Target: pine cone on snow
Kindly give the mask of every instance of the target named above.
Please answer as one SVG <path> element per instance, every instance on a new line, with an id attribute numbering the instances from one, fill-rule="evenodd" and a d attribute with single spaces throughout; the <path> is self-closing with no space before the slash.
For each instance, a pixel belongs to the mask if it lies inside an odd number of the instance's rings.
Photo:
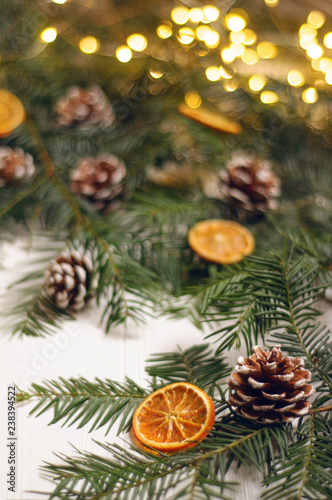
<path id="1" fill-rule="evenodd" d="M 2 187 L 9 183 L 29 178 L 34 174 L 35 168 L 32 156 L 29 154 L 24 152 L 21 148 L 17 148 L 13 149 L 7 146 L 3 146 L 5 147 L 0 147 L 0 187 Z"/>
<path id="2" fill-rule="evenodd" d="M 311 404 L 305 400 L 316 391 L 309 383 L 311 379 L 310 371 L 303 369 L 304 361 L 298 357 L 283 357 L 280 345 L 275 345 L 271 351 L 264 351 L 259 345 L 253 348 L 254 354 L 247 358 L 239 357 L 235 369 L 228 383 L 229 387 L 233 390 L 228 402 L 235 408 L 237 413 L 243 417 L 266 423 L 273 423 L 290 422 L 295 418 L 308 413 Z"/>
<path id="3" fill-rule="evenodd" d="M 106 154 L 95 158 L 84 158 L 81 160 L 72 174 L 71 190 L 77 194 L 86 197 L 95 203 L 97 208 L 102 208 L 117 195 L 122 192 L 123 188 L 122 182 L 126 174 L 126 168 L 122 160 L 111 154 Z"/>
<path id="4" fill-rule="evenodd" d="M 69 253 L 63 252 L 56 260 L 52 261 L 46 274 L 46 279 L 45 288 L 46 292 L 56 304 L 58 308 L 65 310 L 70 309 L 77 311 L 81 310 L 92 295 L 91 290 L 92 285 L 91 281 L 92 271 L 92 264 L 89 258 L 85 256 L 78 251 L 73 250 Z"/>
<path id="5" fill-rule="evenodd" d="M 221 186 L 222 195 L 227 201 L 237 207 L 253 212 L 263 212 L 267 209 L 274 209 L 278 206 L 275 198 L 280 195 L 280 179 L 274 174 L 268 161 L 250 156 L 239 155 L 234 157 L 226 166 L 226 170 L 222 171 L 220 175 L 223 182 Z"/>
<path id="6" fill-rule="evenodd" d="M 56 104 L 55 109 L 58 115 L 58 124 L 72 127 L 76 127 L 81 129 L 88 128 L 94 125 L 99 125 L 105 128 L 111 125 L 115 118 L 113 109 L 102 90 L 97 86 L 93 86 L 86 89 L 75 87 L 71 87 L 65 96 L 61 97 Z"/>

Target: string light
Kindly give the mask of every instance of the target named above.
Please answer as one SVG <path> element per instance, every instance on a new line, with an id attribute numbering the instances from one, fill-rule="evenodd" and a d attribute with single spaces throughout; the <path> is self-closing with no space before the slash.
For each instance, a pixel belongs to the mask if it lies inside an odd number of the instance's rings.
<path id="1" fill-rule="evenodd" d="M 120 62 L 125 63 L 131 60 L 132 56 L 132 52 L 130 48 L 126 46 L 119 46 L 116 50 L 116 57 Z"/>
<path id="2" fill-rule="evenodd" d="M 314 10 L 315 11 L 310 12 L 309 17 L 308 15 L 307 21 L 310 27 L 315 28 L 320 28 L 325 22 L 325 16 L 322 12 Z"/>
<path id="3" fill-rule="evenodd" d="M 301 37 L 299 41 L 300 44 L 303 49 L 307 50 L 309 47 L 309 46 L 313 44 L 316 40 L 314 37 L 314 39 L 304 38 L 306 37 Z"/>
<path id="4" fill-rule="evenodd" d="M 230 13 L 225 16 L 225 22 L 228 29 L 234 32 L 238 32 L 242 31 L 245 27 L 246 26 L 246 22 L 244 18 L 237 14 Z"/>
<path id="5" fill-rule="evenodd" d="M 226 91 L 231 92 L 237 90 L 238 86 L 234 81 L 227 81 L 223 83 L 223 85 Z"/>
<path id="6" fill-rule="evenodd" d="M 261 101 L 266 104 L 273 104 L 277 102 L 278 102 L 279 98 L 277 94 L 275 92 L 271 91 L 263 91 L 260 96 Z"/>
<path id="7" fill-rule="evenodd" d="M 321 71 L 321 59 L 313 59 L 311 62 L 311 66 L 317 71 Z"/>
<path id="8" fill-rule="evenodd" d="M 236 44 L 241 43 L 243 43 L 245 39 L 245 35 L 244 31 L 239 31 L 241 32 L 231 32 L 229 36 L 230 36 L 231 41 Z"/>
<path id="9" fill-rule="evenodd" d="M 172 36 L 172 27 L 166 24 L 162 24 L 160 25 L 159 25 L 156 31 L 157 31 L 157 35 L 162 39 L 166 39 Z"/>
<path id="10" fill-rule="evenodd" d="M 150 69 L 149 72 L 150 74 L 154 79 L 158 79 L 162 77 L 163 76 L 163 72 L 159 70 L 155 69 Z"/>
<path id="11" fill-rule="evenodd" d="M 49 27 L 49 28 L 44 29 L 41 34 L 40 37 L 44 42 L 49 43 L 53 42 L 56 39 L 57 35 L 57 29 L 53 27 Z"/>
<path id="12" fill-rule="evenodd" d="M 52 0 L 54 3 L 59 4 L 63 4 L 67 2 L 67 0 Z"/>
<path id="13" fill-rule="evenodd" d="M 185 7 L 181 6 L 177 7 L 175 7 L 171 12 L 171 17 L 173 21 L 177 24 L 182 25 L 186 23 L 189 19 L 189 9 Z"/>
<path id="14" fill-rule="evenodd" d="M 245 51 L 246 49 L 244 44 L 238 44 L 232 43 L 230 47 L 230 48 L 234 53 L 236 57 L 240 57 Z"/>
<path id="15" fill-rule="evenodd" d="M 127 39 L 127 43 L 129 47 L 133 50 L 140 52 L 144 50 L 147 46 L 147 38 L 140 34 L 131 34 Z"/>
<path id="16" fill-rule="evenodd" d="M 191 8 L 189 12 L 189 17 L 190 21 L 194 23 L 199 23 L 202 19 L 203 17 L 203 13 L 201 9 L 197 8 Z"/>
<path id="17" fill-rule="evenodd" d="M 214 6 L 210 5 L 207 5 L 203 7 L 203 13 L 206 18 L 210 22 L 216 21 L 219 17 L 220 14 L 219 9 Z"/>
<path id="18" fill-rule="evenodd" d="M 221 64 L 219 68 L 219 69 L 221 77 L 225 79 L 230 79 L 232 78 L 232 74 L 231 76 Z"/>
<path id="19" fill-rule="evenodd" d="M 256 64 L 258 60 L 258 56 L 255 50 L 251 49 L 246 49 L 244 53 L 241 56 L 241 60 L 247 65 L 252 65 Z"/>
<path id="20" fill-rule="evenodd" d="M 318 94 L 316 89 L 314 87 L 310 87 L 305 90 L 304 90 L 302 94 L 302 98 L 305 103 L 314 103 L 316 102 L 318 98 Z"/>
<path id="21" fill-rule="evenodd" d="M 212 31 L 210 27 L 208 26 L 201 25 L 196 28 L 196 35 L 199 40 L 204 41 L 205 37 L 206 36 L 208 32 Z"/>
<path id="22" fill-rule="evenodd" d="M 325 79 L 326 83 L 329 83 L 327 84 L 332 85 L 332 71 L 327 73 L 326 72 Z"/>
<path id="23" fill-rule="evenodd" d="M 233 62 L 236 56 L 232 50 L 233 49 L 227 48 L 226 48 L 221 51 L 221 57 L 222 59 L 225 63 L 229 63 Z"/>
<path id="24" fill-rule="evenodd" d="M 272 8 L 276 7 L 279 3 L 279 0 L 264 0 L 266 5 L 271 8 Z"/>
<path id="25" fill-rule="evenodd" d="M 332 59 L 325 57 L 323 57 L 323 58 L 319 60 L 320 66 L 320 70 L 325 73 L 332 71 Z"/>
<path id="26" fill-rule="evenodd" d="M 211 81 L 215 81 L 219 80 L 221 76 L 219 67 L 213 66 L 209 66 L 211 67 L 206 68 L 205 74 L 206 74 L 207 79 Z"/>
<path id="27" fill-rule="evenodd" d="M 201 105 L 202 101 L 202 100 L 199 94 L 193 91 L 190 91 L 185 94 L 185 101 L 188 106 L 194 109 L 197 108 Z"/>
<path id="28" fill-rule="evenodd" d="M 243 30 L 243 32 L 245 36 L 245 38 L 243 42 L 246 45 L 251 45 L 255 43 L 257 38 L 256 33 L 252 30 L 247 28 Z"/>
<path id="29" fill-rule="evenodd" d="M 194 40 L 195 36 L 194 32 L 191 28 L 183 27 L 184 28 L 180 28 L 178 34 L 178 38 L 181 44 L 187 45 L 191 43 Z"/>
<path id="30" fill-rule="evenodd" d="M 253 75 L 249 80 L 249 87 L 254 91 L 259 91 L 264 87 L 266 82 L 266 78 L 258 75 Z"/>
<path id="31" fill-rule="evenodd" d="M 300 27 L 299 32 L 300 37 L 307 38 L 311 39 L 316 37 L 317 35 L 317 30 L 307 24 L 304 24 Z"/>
<path id="32" fill-rule="evenodd" d="M 327 33 L 324 37 L 323 42 L 326 47 L 330 49 L 332 49 L 332 32 Z"/>
<path id="33" fill-rule="evenodd" d="M 322 47 L 317 44 L 312 44 L 308 47 L 307 52 L 307 54 L 309 58 L 313 59 L 317 59 L 321 57 L 323 55 L 323 51 Z"/>
<path id="34" fill-rule="evenodd" d="M 257 52 L 259 56 L 263 59 L 270 59 L 276 57 L 278 51 L 276 46 L 269 42 L 262 42 L 258 44 L 257 48 Z"/>
<path id="35" fill-rule="evenodd" d="M 215 48 L 219 45 L 220 39 L 219 33 L 216 31 L 215 31 L 212 30 L 207 32 L 204 38 L 204 43 L 210 48 Z"/>
<path id="36" fill-rule="evenodd" d="M 288 83 L 292 86 L 296 87 L 301 86 L 304 84 L 304 77 L 302 73 L 300 71 L 296 70 L 291 70 L 288 74 L 287 79 Z"/>
<path id="37" fill-rule="evenodd" d="M 82 38 L 79 43 L 79 47 L 81 51 L 87 54 L 91 54 L 95 53 L 99 50 L 100 46 L 100 42 L 95 37 L 91 36 L 87 36 L 87 37 Z"/>

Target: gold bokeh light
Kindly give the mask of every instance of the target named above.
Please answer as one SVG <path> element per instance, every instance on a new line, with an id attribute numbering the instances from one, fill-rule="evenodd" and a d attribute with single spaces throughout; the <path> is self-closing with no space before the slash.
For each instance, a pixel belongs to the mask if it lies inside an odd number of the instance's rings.
<path id="1" fill-rule="evenodd" d="M 273 104 L 277 102 L 278 102 L 279 98 L 277 94 L 275 92 L 271 91 L 263 91 L 260 96 L 261 101 L 266 104 Z"/>
<path id="2" fill-rule="evenodd" d="M 322 12 L 315 10 L 311 12 L 310 11 L 309 17 L 308 15 L 307 21 L 310 27 L 317 29 L 321 27 L 325 22 L 325 16 Z"/>
<path id="3" fill-rule="evenodd" d="M 316 89 L 314 87 L 310 87 L 305 90 L 304 90 L 302 94 L 302 98 L 305 103 L 311 104 L 316 102 L 318 98 L 318 94 Z"/>
<path id="4" fill-rule="evenodd" d="M 225 22 L 228 29 L 234 32 L 238 32 L 242 31 L 245 27 L 246 26 L 246 22 L 244 18 L 238 14 L 230 13 L 225 16 Z"/>
<path id="5" fill-rule="evenodd" d="M 260 43 L 259 43 L 257 47 L 257 52 L 259 56 L 263 59 L 269 59 L 274 58 L 278 54 L 278 50 L 276 46 L 270 42 L 264 41 Z"/>
<path id="6" fill-rule="evenodd" d="M 197 92 L 193 91 L 190 91 L 185 94 L 185 101 L 188 106 L 194 109 L 198 108 L 201 105 L 202 101 L 202 100 L 200 96 Z"/>
<path id="7" fill-rule="evenodd" d="M 83 38 L 82 38 L 79 43 L 79 47 L 81 51 L 87 54 L 91 54 L 95 53 L 99 50 L 100 46 L 100 44 L 99 40 L 92 36 L 88 36 Z"/>
<path id="8" fill-rule="evenodd" d="M 156 31 L 157 31 L 157 35 L 162 39 L 166 39 L 172 36 L 172 29 L 170 25 L 166 24 L 162 24 L 160 25 L 159 25 Z"/>
<path id="9" fill-rule="evenodd" d="M 305 80 L 303 75 L 300 71 L 296 70 L 290 70 L 287 76 L 287 80 L 290 85 L 296 87 L 301 86 L 303 85 Z"/>
<path id="10" fill-rule="evenodd" d="M 130 48 L 127 46 L 121 45 L 123 46 L 119 46 L 116 50 L 116 57 L 120 62 L 125 63 L 131 60 L 132 56 L 132 52 Z"/>
<path id="11" fill-rule="evenodd" d="M 189 10 L 187 7 L 179 6 L 174 8 L 171 12 L 171 17 L 174 22 L 175 23 L 181 25 L 186 24 L 189 19 Z"/>
<path id="12" fill-rule="evenodd" d="M 140 52 L 144 50 L 147 46 L 147 41 L 146 37 L 140 34 L 131 34 L 127 39 L 127 43 L 129 47 L 133 50 Z"/>
<path id="13" fill-rule="evenodd" d="M 254 91 L 259 91 L 264 87 L 266 82 L 266 78 L 262 76 L 258 75 L 253 75 L 249 80 L 249 87 Z"/>

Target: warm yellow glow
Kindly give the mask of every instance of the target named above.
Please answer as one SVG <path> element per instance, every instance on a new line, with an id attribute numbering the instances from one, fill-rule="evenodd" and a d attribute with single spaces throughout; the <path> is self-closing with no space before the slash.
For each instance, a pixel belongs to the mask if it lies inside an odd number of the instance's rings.
<path id="1" fill-rule="evenodd" d="M 62 4 L 66 3 L 67 0 L 53 0 L 54 3 L 58 4 Z"/>
<path id="2" fill-rule="evenodd" d="M 245 52 L 246 48 L 244 44 L 238 44 L 232 43 L 230 47 L 230 48 L 234 53 L 237 56 L 235 57 L 239 57 Z"/>
<path id="3" fill-rule="evenodd" d="M 223 85 L 226 91 L 232 92 L 236 90 L 237 90 L 238 86 L 234 81 L 227 81 L 223 83 Z"/>
<path id="4" fill-rule="evenodd" d="M 187 45 L 191 43 L 194 39 L 195 38 L 195 34 L 193 30 L 191 28 L 183 27 L 184 28 L 180 28 L 178 32 L 178 38 L 181 44 Z"/>
<path id="5" fill-rule="evenodd" d="M 332 85 L 332 71 L 330 72 L 328 72 L 325 76 L 325 81 L 330 85 Z"/>
<path id="6" fill-rule="evenodd" d="M 193 91 L 190 91 L 185 94 L 185 101 L 188 106 L 195 109 L 196 108 L 197 108 L 201 105 L 202 101 L 202 100 L 199 94 Z"/>
<path id="7" fill-rule="evenodd" d="M 226 48 L 221 51 L 221 56 L 222 60 L 226 63 L 230 63 L 234 60 L 236 56 L 232 50 L 233 49 L 227 48 Z"/>
<path id="8" fill-rule="evenodd" d="M 307 21 L 310 27 L 315 28 L 319 28 L 324 24 L 325 20 L 325 16 L 322 12 L 315 10 L 308 15 Z"/>
<path id="9" fill-rule="evenodd" d="M 231 76 L 221 64 L 219 68 L 221 77 L 225 79 L 230 79 L 232 78 L 232 74 Z"/>
<path id="10" fill-rule="evenodd" d="M 254 65 L 258 60 L 258 56 L 255 50 L 251 49 L 246 49 L 244 53 L 242 54 L 241 58 L 244 63 L 248 65 Z"/>
<path id="11" fill-rule="evenodd" d="M 249 29 L 244 29 L 243 32 L 245 36 L 245 38 L 243 42 L 246 45 L 251 45 L 255 43 L 257 38 L 256 34 L 253 30 Z"/>
<path id="12" fill-rule="evenodd" d="M 133 50 L 140 52 L 144 50 L 147 46 L 147 41 L 146 37 L 140 34 L 131 34 L 127 39 L 127 43 L 129 47 Z"/>
<path id="13" fill-rule="evenodd" d="M 51 43 L 52 42 L 56 39 L 57 35 L 57 29 L 53 27 L 50 27 L 43 30 L 40 36 L 43 41 L 47 43 Z"/>
<path id="14" fill-rule="evenodd" d="M 207 68 L 205 72 L 207 79 L 211 81 L 215 81 L 219 80 L 221 76 L 219 67 L 215 66 L 211 66 Z"/>
<path id="15" fill-rule="evenodd" d="M 266 104 L 273 104 L 277 102 L 278 102 L 279 98 L 277 94 L 275 92 L 271 91 L 263 91 L 260 96 L 261 101 Z"/>
<path id="16" fill-rule="evenodd" d="M 327 33 L 324 37 L 324 38 L 323 42 L 326 47 L 332 49 L 332 32 Z"/>
<path id="17" fill-rule="evenodd" d="M 235 32 L 239 32 L 243 30 L 246 26 L 246 22 L 244 18 L 237 14 L 230 13 L 225 16 L 225 22 L 228 29 Z"/>
<path id="18" fill-rule="evenodd" d="M 150 74 L 153 78 L 158 79 L 162 77 L 163 76 L 163 72 L 157 69 L 150 69 L 149 72 Z"/>
<path id="19" fill-rule="evenodd" d="M 266 5 L 267 5 L 267 6 L 272 8 L 277 6 L 279 2 L 279 0 L 264 0 Z"/>
<path id="20" fill-rule="evenodd" d="M 219 17 L 220 14 L 219 9 L 214 6 L 210 5 L 207 5 L 203 7 L 203 13 L 204 15 L 208 20 L 210 22 L 216 21 Z"/>
<path id="21" fill-rule="evenodd" d="M 310 39 L 315 38 L 317 34 L 317 30 L 311 27 L 307 24 L 304 24 L 300 27 L 299 32 L 300 37 L 308 38 Z"/>
<path id="22" fill-rule="evenodd" d="M 230 32 L 230 35 L 229 35 L 232 42 L 237 44 L 239 43 L 243 43 L 245 39 L 245 35 L 244 31 L 239 31 L 241 32 Z"/>
<path id="23" fill-rule="evenodd" d="M 130 48 L 126 46 L 119 46 L 116 50 L 116 57 L 120 62 L 125 63 L 131 60 L 132 56 L 132 52 Z"/>
<path id="24" fill-rule="evenodd" d="M 318 95 L 317 91 L 314 87 L 310 87 L 305 90 L 304 90 L 302 94 L 302 98 L 305 103 L 315 103 L 317 100 L 318 99 Z"/>
<path id="25" fill-rule="evenodd" d="M 304 77 L 302 73 L 300 71 L 296 70 L 291 70 L 288 74 L 287 79 L 288 83 L 292 86 L 299 87 L 297 86 L 302 86 L 304 83 Z"/>
<path id="26" fill-rule="evenodd" d="M 273 44 L 269 42 L 262 42 L 258 44 L 257 48 L 257 52 L 259 56 L 263 59 L 270 59 L 276 57 L 278 51 L 277 47 Z"/>
<path id="27" fill-rule="evenodd" d="M 251 89 L 255 91 L 259 91 L 264 87 L 266 82 L 266 78 L 258 75 L 253 75 L 249 80 L 249 86 Z"/>
<path id="28" fill-rule="evenodd" d="M 212 31 L 207 32 L 204 38 L 204 41 L 208 48 L 215 48 L 219 45 L 220 39 L 219 33 L 215 31 L 211 30 Z"/>
<path id="29" fill-rule="evenodd" d="M 170 26 L 166 24 L 161 24 L 163 25 L 159 25 L 156 31 L 157 31 L 157 35 L 162 39 L 166 39 L 172 36 L 172 29 Z"/>
<path id="30" fill-rule="evenodd" d="M 82 38 L 79 43 L 79 47 L 81 51 L 87 54 L 91 54 L 96 52 L 99 50 L 100 46 L 100 42 L 95 37 L 91 36 L 87 36 L 87 37 Z"/>
<path id="31" fill-rule="evenodd" d="M 304 48 L 306 51 L 309 47 L 309 46 L 316 42 L 316 40 L 315 38 L 311 39 L 303 37 L 301 37 L 299 41 L 300 44 L 302 48 Z"/>
<path id="32" fill-rule="evenodd" d="M 320 58 L 323 54 L 323 51 L 322 47 L 317 44 L 312 44 L 308 47 L 307 51 L 307 55 L 312 59 L 316 59 Z"/>
<path id="33" fill-rule="evenodd" d="M 181 6 L 177 7 L 175 7 L 171 12 L 171 17 L 173 21 L 177 24 L 182 25 L 186 23 L 189 19 L 189 9 L 185 7 Z"/>
<path id="34" fill-rule="evenodd" d="M 191 8 L 189 12 L 189 18 L 191 22 L 196 23 L 200 22 L 202 20 L 203 14 L 202 10 L 198 8 Z"/>
<path id="35" fill-rule="evenodd" d="M 322 57 L 324 58 L 321 58 L 319 62 L 320 62 L 320 70 L 325 73 L 332 71 L 332 59 L 327 57 Z"/>
<path id="36" fill-rule="evenodd" d="M 318 58 L 320 59 L 313 59 L 311 62 L 311 66 L 317 71 L 321 71 L 321 60 L 323 59 Z"/>
<path id="37" fill-rule="evenodd" d="M 201 25 L 196 28 L 196 35 L 199 40 L 204 41 L 205 37 L 206 36 L 208 32 L 212 31 L 210 27 L 208 26 Z"/>

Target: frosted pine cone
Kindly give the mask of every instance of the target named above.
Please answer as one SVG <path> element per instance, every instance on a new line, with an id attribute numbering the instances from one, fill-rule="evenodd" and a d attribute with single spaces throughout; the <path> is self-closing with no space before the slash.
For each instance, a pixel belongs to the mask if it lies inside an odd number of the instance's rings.
<path id="1" fill-rule="evenodd" d="M 111 154 L 106 154 L 95 158 L 85 158 L 81 160 L 72 174 L 71 190 L 75 193 L 86 197 L 96 203 L 97 208 L 102 208 L 123 190 L 122 182 L 126 174 L 126 168 L 122 160 Z"/>
<path id="2" fill-rule="evenodd" d="M 105 128 L 111 125 L 115 118 L 113 109 L 102 90 L 97 86 L 93 86 L 89 88 L 85 89 L 77 87 L 71 87 L 66 95 L 59 99 L 56 104 L 55 109 L 58 115 L 58 124 L 72 127 L 76 127 L 81 129 L 88 128 L 94 125 L 99 125 Z"/>
<path id="3" fill-rule="evenodd" d="M 235 156 L 226 166 L 226 170 L 222 171 L 220 175 L 223 182 L 221 186 L 221 190 L 224 198 L 229 202 L 235 206 L 253 212 L 263 212 L 267 209 L 274 209 L 278 206 L 275 198 L 280 195 L 280 179 L 274 174 L 268 161 L 248 156 Z"/>
<path id="4" fill-rule="evenodd" d="M 311 404 L 305 400 L 316 391 L 309 383 L 311 379 L 311 372 L 302 368 L 304 361 L 298 357 L 283 357 L 280 346 L 276 344 L 271 351 L 264 351 L 259 345 L 253 348 L 254 354 L 247 358 L 239 357 L 235 369 L 227 383 L 233 391 L 228 401 L 236 410 L 239 415 L 259 422 L 268 423 L 290 422 L 295 418 L 308 413 Z"/>
<path id="5" fill-rule="evenodd" d="M 91 288 L 92 262 L 78 251 L 74 250 L 69 253 L 63 253 L 55 260 L 51 263 L 46 274 L 46 281 L 45 288 L 46 292 L 52 299 L 59 308 L 64 310 L 71 309 L 78 311 L 82 309 L 91 296 Z"/>
<path id="6" fill-rule="evenodd" d="M 4 186 L 8 183 L 29 178 L 35 173 L 35 168 L 32 156 L 29 154 L 24 152 L 21 148 L 17 148 L 13 149 L 7 146 L 3 147 L 0 147 L 0 187 Z"/>

